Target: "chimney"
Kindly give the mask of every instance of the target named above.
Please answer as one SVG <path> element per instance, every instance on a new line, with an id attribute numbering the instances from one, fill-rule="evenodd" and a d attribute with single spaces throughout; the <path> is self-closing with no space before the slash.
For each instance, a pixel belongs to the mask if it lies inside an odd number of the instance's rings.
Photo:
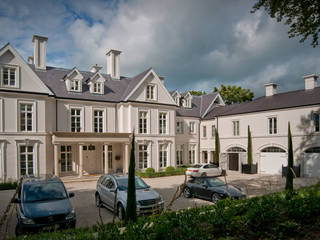
<path id="1" fill-rule="evenodd" d="M 165 77 L 163 76 L 159 76 L 159 80 L 160 79 L 163 84 L 164 82 Z"/>
<path id="2" fill-rule="evenodd" d="M 37 35 L 33 35 L 32 41 L 34 44 L 34 62 L 35 68 L 39 69 L 46 70 L 46 46 L 48 38 L 44 36 Z"/>
<path id="3" fill-rule="evenodd" d="M 31 56 L 29 56 L 28 59 L 28 64 L 34 64 L 34 58 Z"/>
<path id="4" fill-rule="evenodd" d="M 269 97 L 267 96 L 272 96 L 277 93 L 277 84 L 273 83 L 267 83 L 269 84 L 265 84 L 265 88 L 266 96 Z"/>
<path id="5" fill-rule="evenodd" d="M 318 75 L 314 74 L 310 75 L 308 75 L 303 77 L 305 81 L 305 90 L 311 90 L 317 87 L 317 81 Z"/>
<path id="6" fill-rule="evenodd" d="M 90 72 L 94 73 L 101 70 L 102 68 L 103 67 L 99 66 L 96 64 L 97 65 L 93 65 L 90 69 Z"/>
<path id="7" fill-rule="evenodd" d="M 108 73 L 111 77 L 119 80 L 120 78 L 120 55 L 121 51 L 111 49 L 111 50 L 106 53 L 107 57 L 107 75 Z"/>

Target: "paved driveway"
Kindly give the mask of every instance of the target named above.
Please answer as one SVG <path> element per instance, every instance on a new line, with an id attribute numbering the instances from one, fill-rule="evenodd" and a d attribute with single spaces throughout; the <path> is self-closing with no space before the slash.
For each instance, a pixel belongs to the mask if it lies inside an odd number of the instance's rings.
<path id="1" fill-rule="evenodd" d="M 94 196 L 96 184 L 96 180 L 92 181 L 64 183 L 69 192 L 75 192 L 75 197 L 71 199 L 72 205 L 76 209 L 77 219 L 77 227 L 84 227 L 93 225 L 100 221 L 98 208 L 95 205 L 95 200 Z M 229 172 L 226 179 L 228 183 L 242 187 L 247 191 L 249 197 L 266 194 L 272 192 L 284 190 L 285 180 L 286 179 L 279 176 L 265 175 L 245 175 Z M 145 179 L 146 182 L 163 196 L 166 207 L 171 200 L 178 186 L 184 182 L 184 176 L 173 176 L 171 177 L 166 177 L 149 179 Z M 173 210 L 184 209 L 197 206 L 212 204 L 210 202 L 194 198 L 188 199 L 181 197 L 173 203 L 172 208 Z M 0 211 L 1 215 L 8 203 L 14 191 L 0 191 Z M 294 180 L 295 187 L 299 187 L 317 183 L 320 179 L 310 178 L 299 178 Z M 100 212 L 104 223 L 113 221 L 113 213 L 103 207 Z M 16 223 L 15 211 L 14 213 L 13 211 L 11 219 L 9 222 L 9 236 L 13 236 Z M 0 236 L 5 236 L 1 232 Z M 223 177 L 220 179 L 224 180 L 226 178 Z"/>

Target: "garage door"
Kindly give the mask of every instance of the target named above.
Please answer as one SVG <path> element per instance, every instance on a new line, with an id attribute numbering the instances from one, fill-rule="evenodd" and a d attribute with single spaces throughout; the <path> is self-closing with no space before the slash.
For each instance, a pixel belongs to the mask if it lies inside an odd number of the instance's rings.
<path id="1" fill-rule="evenodd" d="M 283 149 L 274 147 L 269 147 L 267 148 L 262 150 L 260 156 L 260 164 L 261 168 L 260 169 L 261 173 L 268 174 L 282 174 L 282 165 L 287 166 L 287 155 L 285 151 Z"/>
<path id="2" fill-rule="evenodd" d="M 304 174 L 304 176 L 311 177 L 320 177 L 320 147 L 314 147 L 316 148 L 311 148 L 305 151 Z"/>

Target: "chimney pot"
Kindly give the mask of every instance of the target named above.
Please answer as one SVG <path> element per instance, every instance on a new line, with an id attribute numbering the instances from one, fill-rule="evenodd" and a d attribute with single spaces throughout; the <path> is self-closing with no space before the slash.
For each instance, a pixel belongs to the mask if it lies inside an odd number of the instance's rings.
<path id="1" fill-rule="evenodd" d="M 311 90 L 317 87 L 317 81 L 318 75 L 314 74 L 310 75 L 308 75 L 303 77 L 305 81 L 305 90 Z"/>
<path id="2" fill-rule="evenodd" d="M 90 72 L 94 73 L 101 70 L 102 68 L 102 67 L 97 65 L 96 63 L 95 65 L 94 65 L 90 68 Z"/>
<path id="3" fill-rule="evenodd" d="M 34 58 L 31 56 L 29 56 L 28 59 L 28 63 L 30 64 L 34 64 Z"/>
<path id="4" fill-rule="evenodd" d="M 265 84 L 265 90 L 267 98 L 268 96 L 272 96 L 276 94 L 277 92 L 277 84 L 273 83 L 267 83 L 269 84 Z"/>

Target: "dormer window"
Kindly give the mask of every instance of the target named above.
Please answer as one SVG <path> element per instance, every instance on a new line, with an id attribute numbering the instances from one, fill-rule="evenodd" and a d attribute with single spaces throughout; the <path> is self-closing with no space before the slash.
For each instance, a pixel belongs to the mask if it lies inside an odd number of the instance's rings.
<path id="1" fill-rule="evenodd" d="M 1 68 L 1 86 L 4 87 L 18 87 L 18 68 L 14 66 L 4 65 Z"/>
<path id="2" fill-rule="evenodd" d="M 180 107 L 180 98 L 179 97 L 175 97 L 175 101 L 178 107 L 179 105 Z"/>
<path id="3" fill-rule="evenodd" d="M 70 85 L 70 90 L 73 91 L 80 91 L 81 90 L 80 85 L 80 80 L 71 80 Z"/>
<path id="4" fill-rule="evenodd" d="M 82 90 L 82 83 L 83 77 L 81 73 L 75 68 L 73 69 L 72 69 L 70 73 L 65 76 L 64 78 L 66 85 L 67 91 L 81 92 Z"/>
<path id="5" fill-rule="evenodd" d="M 156 100 L 156 98 L 155 85 L 148 85 L 146 91 L 146 99 L 149 100 Z"/>
<path id="6" fill-rule="evenodd" d="M 99 82 L 97 82 L 93 84 L 93 93 L 103 94 L 103 83 Z"/>
<path id="7" fill-rule="evenodd" d="M 191 108 L 191 99 L 189 97 L 186 101 L 186 107 Z"/>

